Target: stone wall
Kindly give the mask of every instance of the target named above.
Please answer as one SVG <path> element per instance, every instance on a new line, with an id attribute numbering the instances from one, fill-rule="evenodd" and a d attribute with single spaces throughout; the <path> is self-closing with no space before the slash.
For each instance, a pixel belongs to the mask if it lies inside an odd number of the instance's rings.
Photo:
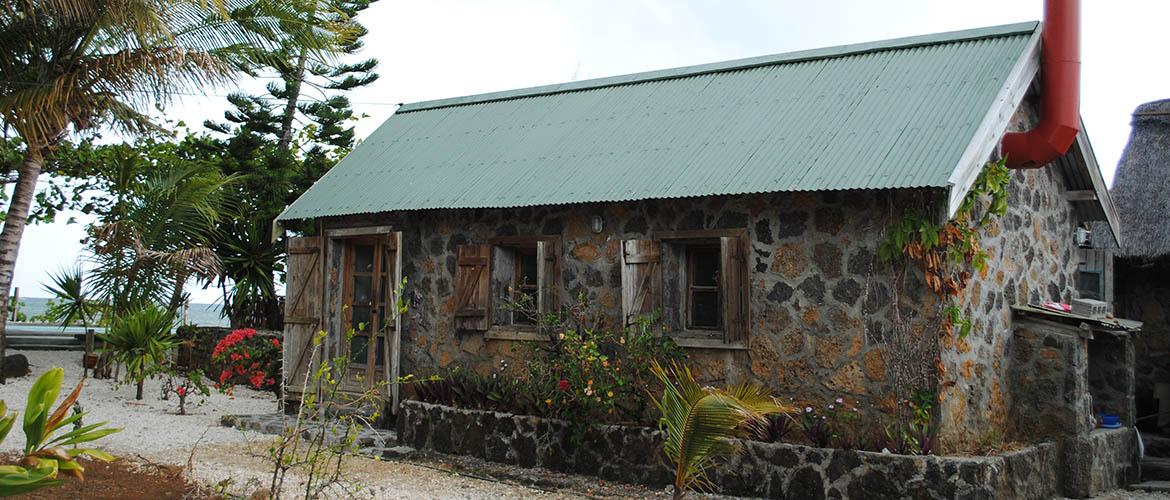
<path id="1" fill-rule="evenodd" d="M 1069 302 L 1076 297 L 1075 280 L 1078 261 L 1072 233 L 1079 222 L 1064 194 L 1069 188 L 1054 166 L 1039 169 L 1013 170 L 1008 192 L 1008 213 L 991 222 L 979 244 L 988 255 L 986 272 L 976 274 L 960 299 L 967 317 L 973 321 L 972 333 L 964 339 L 953 337 L 943 339 L 941 394 L 944 441 L 953 444 L 983 441 L 992 430 L 1004 428 L 1011 382 L 1005 358 L 1012 335 L 1010 306 L 1045 301 Z M 1027 130 L 1035 125 L 1037 118 L 1035 111 L 1036 96 L 1031 92 L 1013 118 L 1010 130 Z"/>
<path id="2" fill-rule="evenodd" d="M 1124 488 L 1129 484 L 1138 480 L 1138 469 L 1136 465 L 1136 442 L 1134 430 L 1130 428 L 1119 429 L 1097 429 L 1086 435 L 1066 439 L 1061 446 L 1061 467 L 1060 478 L 1064 495 L 1073 498 L 1085 498 L 1097 495 L 1107 491 Z"/>
<path id="3" fill-rule="evenodd" d="M 1065 436 L 1087 434 L 1093 427 L 1087 378 L 1088 360 L 1084 339 L 1077 335 L 1078 328 L 1027 318 L 1016 318 L 1008 372 L 1014 383 L 1012 390 L 1013 402 L 1008 413 L 1010 424 L 1007 429 L 1010 437 L 1021 439 L 1033 439 L 1037 437 L 1060 438 Z"/>
<path id="4" fill-rule="evenodd" d="M 1135 354 L 1131 335 L 1096 332 L 1093 339 L 1087 342 L 1089 367 L 1087 375 L 1090 392 L 1092 396 L 1092 413 L 1098 416 L 1105 413 L 1118 414 L 1124 426 L 1131 427 L 1135 424 L 1136 415 L 1135 406 Z"/>
<path id="5" fill-rule="evenodd" d="M 826 498 L 912 498 L 935 499 L 970 498 L 1052 498 L 1057 492 L 1057 448 L 1049 443 L 1002 455 L 986 457 L 910 456 L 817 448 L 781 443 L 742 442 L 745 452 L 713 470 L 709 476 L 719 493 L 777 498 L 821 499 Z M 661 487 L 671 483 L 672 471 L 662 452 L 662 432 L 639 427 L 599 426 L 575 435 L 564 422 L 406 401 L 397 420 L 400 443 L 420 449 L 474 456 L 495 462 L 595 475 L 606 479 Z"/>
<path id="6" fill-rule="evenodd" d="M 1133 259 L 1118 259 L 1116 264 L 1115 307 L 1118 316 L 1143 322 L 1142 332 L 1134 336 L 1135 376 L 1135 397 L 1138 416 L 1151 415 L 1158 411 L 1158 404 L 1155 398 L 1155 389 L 1158 383 L 1170 384 L 1170 258 L 1163 257 L 1155 260 Z M 1152 431 L 1157 427 L 1157 419 L 1147 419 L 1139 423 L 1145 429 Z"/>

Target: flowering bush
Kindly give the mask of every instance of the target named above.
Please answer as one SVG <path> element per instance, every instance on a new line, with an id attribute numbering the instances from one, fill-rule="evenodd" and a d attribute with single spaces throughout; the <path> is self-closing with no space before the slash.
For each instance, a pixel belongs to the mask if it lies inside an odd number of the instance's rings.
<path id="1" fill-rule="evenodd" d="M 188 370 L 186 371 L 171 371 L 164 385 L 164 391 L 163 399 L 168 399 L 168 396 L 173 393 L 178 397 L 179 403 L 179 415 L 187 415 L 187 409 L 186 405 L 188 397 L 195 395 L 206 397 L 210 395 L 210 391 L 204 379 L 204 372 L 201 370 Z"/>
<path id="2" fill-rule="evenodd" d="M 279 393 L 281 372 L 281 349 L 279 339 L 259 336 L 253 328 L 236 329 L 218 342 L 213 351 L 211 359 L 213 372 L 216 376 L 214 385 L 221 392 L 230 393 L 236 384 L 245 383 L 257 390 L 269 390 Z"/>

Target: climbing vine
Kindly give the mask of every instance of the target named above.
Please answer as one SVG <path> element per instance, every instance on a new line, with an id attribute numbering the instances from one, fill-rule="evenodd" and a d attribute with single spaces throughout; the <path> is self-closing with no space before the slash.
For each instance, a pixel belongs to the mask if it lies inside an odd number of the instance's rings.
<path id="1" fill-rule="evenodd" d="M 979 232 L 995 218 L 1007 212 L 1007 189 L 1011 175 L 1004 160 L 986 164 L 954 216 L 944 223 L 935 222 L 933 218 L 923 213 L 910 213 L 891 226 L 888 237 L 878 248 L 878 258 L 888 261 L 904 256 L 916 263 L 923 272 L 926 286 L 945 302 L 943 328 L 950 335 L 956 326 L 960 328 L 959 337 L 964 339 L 970 332 L 972 324 L 969 318 L 964 317 L 956 299 L 967 286 L 973 272 L 985 272 L 987 255 L 981 248 L 979 242 Z"/>

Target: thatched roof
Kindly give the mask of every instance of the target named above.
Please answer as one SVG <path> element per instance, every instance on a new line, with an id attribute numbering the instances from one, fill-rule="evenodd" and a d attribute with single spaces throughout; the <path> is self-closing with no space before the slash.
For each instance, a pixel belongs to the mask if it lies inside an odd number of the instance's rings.
<path id="1" fill-rule="evenodd" d="M 1111 193 L 1117 208 L 1121 227 L 1121 247 L 1117 255 L 1133 257 L 1156 257 L 1170 254 L 1170 99 L 1146 103 L 1138 106 L 1133 114 L 1131 135 L 1116 172 Z"/>

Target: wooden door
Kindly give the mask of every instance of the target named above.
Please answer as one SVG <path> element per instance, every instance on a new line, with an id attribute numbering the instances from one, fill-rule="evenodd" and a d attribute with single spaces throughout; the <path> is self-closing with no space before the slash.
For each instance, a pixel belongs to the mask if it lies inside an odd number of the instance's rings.
<path id="1" fill-rule="evenodd" d="M 386 379 L 388 350 L 390 344 L 387 339 L 392 338 L 396 328 L 392 296 L 395 286 L 394 279 L 397 274 L 397 243 L 394 235 L 377 235 L 352 238 L 344 240 L 342 301 L 343 307 L 338 352 L 349 359 L 350 364 L 343 382 L 343 389 L 355 392 L 367 390 Z"/>
<path id="2" fill-rule="evenodd" d="M 321 353 L 314 353 L 313 338 L 322 327 L 321 317 L 323 292 L 321 242 L 319 237 L 289 238 L 286 272 L 287 294 L 285 307 L 283 348 L 284 384 L 284 394 L 287 399 L 297 399 L 305 388 L 307 375 L 312 367 L 313 360 L 320 361 Z"/>

